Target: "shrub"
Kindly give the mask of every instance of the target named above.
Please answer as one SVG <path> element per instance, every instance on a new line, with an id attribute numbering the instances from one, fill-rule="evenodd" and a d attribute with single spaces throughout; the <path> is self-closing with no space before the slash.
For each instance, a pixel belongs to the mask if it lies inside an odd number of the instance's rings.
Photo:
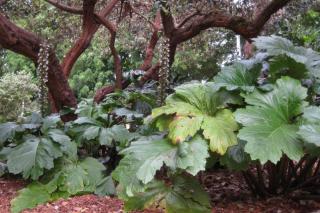
<path id="1" fill-rule="evenodd" d="M 17 74 L 11 73 L 6 74 L 0 78 L 0 120 L 14 120 L 23 115 L 38 110 L 37 105 L 35 99 L 36 98 L 38 89 L 32 78 L 30 74 L 22 72 Z"/>

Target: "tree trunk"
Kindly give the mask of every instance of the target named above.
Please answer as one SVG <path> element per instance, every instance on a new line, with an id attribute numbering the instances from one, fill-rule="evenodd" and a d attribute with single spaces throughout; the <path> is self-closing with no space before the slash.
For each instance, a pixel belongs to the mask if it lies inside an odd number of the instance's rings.
<path id="1" fill-rule="evenodd" d="M 0 13 L 0 45 L 4 48 L 8 49 L 16 53 L 21 54 L 29 58 L 36 64 L 38 59 L 38 54 L 42 40 L 34 34 L 24 30 L 18 27 L 7 19 L 4 15 Z M 58 110 L 62 109 L 64 106 L 69 107 L 76 107 L 77 103 L 76 99 L 69 85 L 56 56 L 54 50 L 50 50 L 49 61 L 48 81 L 47 85 L 54 101 L 54 107 Z M 63 120 L 68 120 L 74 118 L 74 116 L 65 116 Z"/>

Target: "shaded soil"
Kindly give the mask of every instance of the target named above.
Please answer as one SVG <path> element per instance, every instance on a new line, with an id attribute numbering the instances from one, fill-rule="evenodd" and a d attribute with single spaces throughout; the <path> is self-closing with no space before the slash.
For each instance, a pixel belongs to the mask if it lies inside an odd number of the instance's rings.
<path id="1" fill-rule="evenodd" d="M 226 171 L 217 171 L 209 173 L 199 175 L 199 178 L 206 190 L 210 193 L 213 208 L 212 213 L 282 213 L 320 213 L 320 201 L 301 199 L 294 200 L 283 197 L 276 197 L 264 200 L 260 200 L 252 196 L 244 182 L 241 175 Z M 23 213 L 118 213 L 123 212 L 123 203 L 119 200 L 115 198 L 105 197 L 100 197 L 93 195 L 85 195 L 81 196 L 78 196 L 64 200 L 63 199 L 50 203 L 38 206 L 38 207 L 32 210 L 27 210 Z M 10 179 L 11 180 L 0 179 L 0 213 L 9 213 L 10 205 L 10 200 L 15 196 L 17 191 L 23 187 L 26 184 L 22 181 Z M 144 213 L 160 213 L 160 210 L 146 210 L 139 212 Z"/>
<path id="2" fill-rule="evenodd" d="M 320 213 L 320 200 L 316 201 L 313 200 L 295 199 L 283 197 L 275 197 L 263 200 L 256 198 L 252 195 L 240 174 L 222 170 L 224 171 L 217 171 L 200 175 L 200 180 L 211 197 L 211 201 L 213 208 L 212 213 L 283 213 Z"/>

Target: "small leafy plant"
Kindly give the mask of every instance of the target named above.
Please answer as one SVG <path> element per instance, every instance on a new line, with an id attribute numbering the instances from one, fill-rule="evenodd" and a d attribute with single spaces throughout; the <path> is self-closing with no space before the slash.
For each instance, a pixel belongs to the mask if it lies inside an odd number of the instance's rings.
<path id="1" fill-rule="evenodd" d="M 102 192 L 99 186 L 105 184 L 105 181 L 113 181 L 105 178 L 103 172 L 105 168 L 100 162 L 93 158 L 87 158 L 79 159 L 77 153 L 77 146 L 63 130 L 64 126 L 59 115 L 53 115 L 43 118 L 38 114 L 35 113 L 20 122 L 15 122 L 5 123 L 0 125 L 1 135 L 0 139 L 2 147 L 0 154 L 1 160 L 5 163 L 8 173 L 16 175 L 21 175 L 25 179 L 30 179 L 34 181 L 24 189 L 20 191 L 19 196 L 12 200 L 12 212 L 19 212 L 26 208 L 30 208 L 42 203 L 56 199 L 60 197 L 68 197 L 80 193 L 94 192 L 99 189 L 101 193 L 108 193 L 104 190 Z"/>

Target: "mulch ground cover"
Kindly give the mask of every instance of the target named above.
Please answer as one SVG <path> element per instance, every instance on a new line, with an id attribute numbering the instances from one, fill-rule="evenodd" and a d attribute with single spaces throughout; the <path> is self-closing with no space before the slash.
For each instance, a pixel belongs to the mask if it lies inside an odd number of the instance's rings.
<path id="1" fill-rule="evenodd" d="M 214 171 L 216 172 L 205 173 L 200 175 L 201 181 L 205 188 L 210 193 L 213 208 L 211 212 L 216 213 L 288 213 L 320 213 L 320 201 L 303 199 L 293 199 L 285 197 L 275 197 L 263 200 L 253 197 L 243 180 L 241 175 L 226 171 Z M 24 213 L 118 213 L 123 212 L 123 204 L 118 198 L 104 197 L 100 197 L 93 195 L 84 195 L 80 196 L 76 196 L 68 199 L 61 199 L 54 202 L 41 205 L 31 210 L 24 211 Z M 0 213 L 10 213 L 10 200 L 16 196 L 18 190 L 19 190 L 25 186 L 25 182 L 18 180 L 1 178 L 0 181 Z M 136 211 L 135 213 L 159 213 L 164 212 L 159 209 L 155 210 Z"/>

